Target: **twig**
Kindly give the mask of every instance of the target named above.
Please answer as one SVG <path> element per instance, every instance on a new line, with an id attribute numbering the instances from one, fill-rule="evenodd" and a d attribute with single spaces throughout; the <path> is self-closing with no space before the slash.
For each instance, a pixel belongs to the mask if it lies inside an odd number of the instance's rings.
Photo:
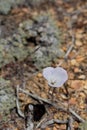
<path id="1" fill-rule="evenodd" d="M 24 115 L 20 109 L 18 98 L 19 99 L 18 93 L 19 91 L 19 85 L 17 85 L 16 94 L 17 95 L 16 99 L 16 103 L 17 109 L 19 116 L 22 116 L 20 117 L 24 118 Z"/>
<path id="2" fill-rule="evenodd" d="M 63 107 L 65 106 L 61 107 L 58 106 L 54 103 L 53 103 L 46 99 L 40 97 L 36 95 L 34 95 L 20 88 L 19 89 L 19 90 L 31 97 L 35 99 L 36 100 L 40 100 L 54 107 L 58 110 L 63 110 L 61 111 L 67 112 L 67 110 Z M 81 122 L 82 122 L 86 121 L 83 119 L 76 113 L 70 108 L 69 107 L 69 112 L 74 116 L 75 116 L 76 119 Z"/>
<path id="3" fill-rule="evenodd" d="M 32 117 L 31 119 L 32 115 L 31 113 L 28 118 L 27 116 L 27 123 L 26 121 L 25 125 L 26 123 L 25 128 L 26 126 L 25 130 L 33 130 L 34 126 L 34 123 L 32 121 Z M 16 102 L 18 114 L 23 118 L 25 119 L 26 117 L 25 116 L 20 109 L 19 103 L 18 100 L 18 96 L 19 98 L 18 94 L 19 90 L 19 85 L 17 85 L 16 93 L 17 95 Z"/>
<path id="4" fill-rule="evenodd" d="M 54 124 L 54 123 L 59 124 L 67 124 L 68 121 L 66 120 L 64 121 L 56 119 L 52 119 L 50 120 L 45 123 L 41 125 L 41 128 L 46 128 L 46 126 Z"/>
<path id="5" fill-rule="evenodd" d="M 48 100 L 40 97 L 38 95 L 32 94 L 20 88 L 19 89 L 20 91 L 26 94 L 34 99 L 39 101 L 40 103 L 40 100 L 47 104 L 52 106 L 56 108 L 57 110 L 61 110 L 67 112 L 67 110 L 63 109 L 65 108 L 60 107 Z"/>
<path id="6" fill-rule="evenodd" d="M 69 108 L 69 112 L 76 117 L 77 120 L 81 122 L 85 122 L 86 121 L 82 118 L 76 113 L 75 114 L 75 110 L 74 112 L 71 108 Z"/>
<path id="7" fill-rule="evenodd" d="M 73 48 L 75 44 L 75 35 L 73 33 L 72 38 L 72 43 L 66 53 L 63 59 L 64 60 L 57 65 L 60 66 L 67 60 L 69 55 Z"/>
<path id="8" fill-rule="evenodd" d="M 44 122 L 46 118 L 44 118 L 37 124 L 36 129 L 39 128 L 40 128 L 40 127 L 42 123 L 43 122 Z"/>
<path id="9" fill-rule="evenodd" d="M 66 130 L 73 130 L 73 129 L 72 125 L 73 121 L 72 117 L 69 117 L 66 125 Z"/>

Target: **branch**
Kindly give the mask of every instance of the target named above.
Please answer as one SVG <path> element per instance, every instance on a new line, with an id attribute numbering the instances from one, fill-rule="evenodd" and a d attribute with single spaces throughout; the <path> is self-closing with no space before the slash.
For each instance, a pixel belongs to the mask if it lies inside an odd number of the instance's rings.
<path id="1" fill-rule="evenodd" d="M 54 103 L 53 103 L 46 99 L 40 97 L 36 95 L 34 95 L 20 88 L 19 89 L 20 91 L 35 99 L 35 100 L 39 100 L 40 102 L 40 100 L 46 103 L 47 104 L 48 104 L 54 107 L 58 110 L 64 111 L 64 112 L 68 113 L 67 110 L 66 108 L 65 110 L 65 106 L 61 107 L 58 106 Z M 82 122 L 86 121 L 83 119 L 76 113 L 70 108 L 69 107 L 69 111 L 78 121 Z M 63 105 L 63 104 L 62 103 L 62 105 Z"/>
<path id="2" fill-rule="evenodd" d="M 69 117 L 66 125 L 66 130 L 73 130 L 73 129 L 72 125 L 73 121 L 72 117 Z"/>
<path id="3" fill-rule="evenodd" d="M 52 119 L 50 120 L 45 123 L 41 125 L 41 128 L 46 128 L 46 126 L 54 124 L 54 123 L 59 124 L 67 124 L 68 121 L 66 120 L 64 121 L 56 119 Z"/>
<path id="4" fill-rule="evenodd" d="M 18 98 L 19 99 L 18 93 L 19 91 L 19 85 L 17 85 L 16 94 L 17 95 L 16 100 L 17 111 L 20 117 L 21 116 L 23 119 L 24 117 L 24 115 L 20 109 Z"/>

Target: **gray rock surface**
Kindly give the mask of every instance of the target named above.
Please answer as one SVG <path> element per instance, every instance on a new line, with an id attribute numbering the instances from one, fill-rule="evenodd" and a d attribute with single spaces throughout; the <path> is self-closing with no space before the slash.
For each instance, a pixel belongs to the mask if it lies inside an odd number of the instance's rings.
<path id="1" fill-rule="evenodd" d="M 6 80 L 2 78 L 0 78 L 0 116 L 1 118 L 0 119 L 4 120 L 5 121 L 6 121 L 8 117 L 7 118 L 8 113 L 9 115 L 10 109 L 14 108 L 15 105 L 16 107 L 15 100 L 15 94 L 13 89 L 9 80 Z"/>

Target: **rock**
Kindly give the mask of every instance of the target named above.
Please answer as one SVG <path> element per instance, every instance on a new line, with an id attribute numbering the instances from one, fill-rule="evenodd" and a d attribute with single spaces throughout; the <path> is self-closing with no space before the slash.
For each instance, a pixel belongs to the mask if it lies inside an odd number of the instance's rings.
<path id="1" fill-rule="evenodd" d="M 14 108 L 15 104 L 15 96 L 14 91 L 9 80 L 6 80 L 2 78 L 0 78 L 0 115 L 2 119 L 2 120 L 7 121 L 8 115 L 10 113 L 10 109 Z"/>
<path id="2" fill-rule="evenodd" d="M 81 75 L 77 78 L 84 80 L 86 79 L 86 76 L 85 75 Z"/>
<path id="3" fill-rule="evenodd" d="M 42 73 L 38 73 L 37 76 L 38 78 L 42 78 Z"/>
<path id="4" fill-rule="evenodd" d="M 78 47 L 82 46 L 82 44 L 81 40 L 76 40 L 76 46 Z"/>
<path id="5" fill-rule="evenodd" d="M 74 66 L 78 66 L 78 63 L 76 59 L 72 59 L 71 61 L 71 65 Z"/>
<path id="6" fill-rule="evenodd" d="M 75 67 L 74 70 L 75 73 L 81 73 L 81 69 L 78 68 L 80 67 Z"/>

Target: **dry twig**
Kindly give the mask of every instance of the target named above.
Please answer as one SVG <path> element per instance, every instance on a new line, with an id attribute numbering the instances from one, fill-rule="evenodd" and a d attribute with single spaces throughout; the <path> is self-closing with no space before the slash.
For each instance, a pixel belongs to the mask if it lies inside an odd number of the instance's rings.
<path id="1" fill-rule="evenodd" d="M 46 99 L 40 97 L 36 95 L 34 95 L 20 88 L 19 89 L 20 91 L 35 99 L 36 100 L 40 101 L 40 100 L 47 104 L 52 106 L 56 108 L 58 110 L 64 111 L 64 112 L 68 113 L 67 111 L 68 110 L 63 107 L 65 106 L 61 107 L 58 106 L 54 103 L 53 103 Z M 86 121 L 83 119 L 75 112 L 70 108 L 69 109 L 69 114 L 70 112 L 78 121 L 82 122 Z"/>
<path id="2" fill-rule="evenodd" d="M 16 94 L 17 98 L 16 96 L 16 101 L 17 111 L 20 117 L 21 116 L 23 119 L 24 117 L 24 115 L 20 109 L 19 100 L 18 101 L 19 97 L 19 94 L 18 96 L 19 90 L 19 85 L 17 85 Z"/>
<path id="3" fill-rule="evenodd" d="M 20 109 L 19 102 L 18 103 L 19 96 L 18 95 L 19 89 L 19 85 L 17 85 L 16 95 L 17 94 L 16 102 L 18 114 L 23 118 L 25 119 L 25 116 Z M 25 130 L 33 130 L 34 126 L 34 122 L 33 124 L 31 117 L 29 117 L 26 123 L 27 123 L 25 127 L 26 127 Z M 32 116 L 32 115 L 31 114 L 31 116 Z"/>
<path id="4" fill-rule="evenodd" d="M 73 121 L 72 117 L 69 117 L 66 125 L 66 130 L 73 130 L 73 129 L 72 125 Z"/>
<path id="5" fill-rule="evenodd" d="M 53 124 L 55 123 L 58 124 L 67 124 L 68 121 L 66 120 L 64 121 L 56 119 L 51 119 L 53 120 L 50 120 L 41 125 L 41 128 L 47 128 L 45 127 Z"/>

